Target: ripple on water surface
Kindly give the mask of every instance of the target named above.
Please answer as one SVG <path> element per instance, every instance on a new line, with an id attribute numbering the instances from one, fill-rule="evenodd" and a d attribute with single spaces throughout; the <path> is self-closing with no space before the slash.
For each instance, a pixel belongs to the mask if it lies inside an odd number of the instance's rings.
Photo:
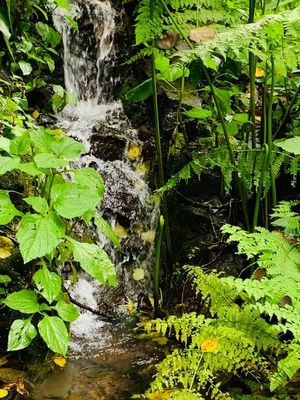
<path id="1" fill-rule="evenodd" d="M 99 354 L 95 354 L 92 358 L 84 358 L 68 360 L 66 367 L 63 369 L 57 368 L 47 376 L 43 382 L 37 385 L 33 399 L 39 400 L 126 400 L 131 398 L 132 394 L 136 393 L 140 393 L 146 389 L 151 378 L 155 372 L 155 364 L 162 358 L 163 352 L 155 343 L 147 341 L 138 341 L 128 337 L 124 338 L 117 343 L 112 343 Z"/>

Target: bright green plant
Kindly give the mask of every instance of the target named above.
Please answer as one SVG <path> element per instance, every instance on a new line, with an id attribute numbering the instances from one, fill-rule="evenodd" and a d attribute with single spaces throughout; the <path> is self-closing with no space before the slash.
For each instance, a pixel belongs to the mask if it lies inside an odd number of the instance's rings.
<path id="1" fill-rule="evenodd" d="M 103 284 L 115 285 L 116 279 L 114 267 L 105 251 L 96 244 L 80 240 L 79 226 L 84 223 L 86 231 L 94 223 L 115 245 L 120 246 L 118 239 L 107 222 L 98 214 L 97 208 L 101 203 L 104 192 L 104 182 L 98 172 L 88 167 L 77 170 L 70 169 L 70 163 L 79 157 L 84 148 L 83 144 L 67 136 L 59 129 L 50 130 L 43 127 L 32 126 L 28 129 L 10 127 L 0 139 L 0 174 L 6 174 L 16 170 L 26 174 L 32 181 L 32 185 L 27 190 L 27 194 L 6 190 L 0 190 L 0 225 L 6 225 L 15 222 L 16 237 L 23 260 L 31 270 L 32 278 L 25 289 L 9 294 L 1 303 L 21 313 L 21 317 L 12 322 L 8 340 L 8 350 L 19 350 L 28 346 L 37 334 L 36 326 L 40 335 L 52 351 L 65 355 L 68 347 L 69 335 L 66 324 L 75 320 L 78 315 L 63 288 L 63 281 L 58 270 L 66 261 L 71 265 L 76 279 L 76 264 Z M 18 201 L 12 202 L 11 193 L 18 197 Z M 6 287 L 9 282 L 2 277 L 2 282 Z"/>
<path id="2" fill-rule="evenodd" d="M 187 119 L 196 120 L 198 127 L 199 150 L 193 150 L 190 165 L 171 177 L 159 192 L 160 194 L 172 187 L 181 178 L 185 179 L 190 177 L 188 170 L 197 174 L 204 168 L 220 167 L 226 191 L 236 185 L 242 203 L 246 228 L 253 228 L 263 220 L 268 224 L 269 203 L 277 204 L 276 178 L 282 171 L 281 165 L 291 162 L 290 169 L 294 173 L 298 166 L 297 162 L 280 153 L 274 145 L 274 139 L 285 134 L 297 134 L 297 117 L 293 123 L 291 117 L 296 115 L 299 91 L 299 1 L 279 2 L 232 1 L 216 2 L 212 0 L 183 2 L 158 0 L 153 3 L 153 22 L 149 23 L 150 3 L 145 0 L 139 3 L 136 27 L 136 44 L 145 46 L 133 60 L 154 54 L 157 85 L 173 100 L 178 100 L 178 115 L 169 154 L 182 149 L 188 141 L 184 126 Z M 147 80 L 128 94 L 129 99 L 141 101 L 151 94 L 151 82 Z M 206 148 L 202 132 L 203 128 L 211 133 L 212 140 Z M 249 212 L 246 201 L 255 196 L 255 208 L 252 216 Z M 168 47 L 167 37 L 170 32 L 181 38 Z M 201 36 L 201 28 L 211 29 L 209 40 Z M 190 48 L 177 51 L 176 46 L 180 39 Z M 258 213 L 264 198 L 264 219 Z M 227 154 L 221 161 L 219 153 Z M 283 105 L 279 104 L 282 98 L 286 99 Z M 246 84 L 250 88 L 245 92 Z M 165 47 L 161 45 L 163 39 Z"/>
<path id="3" fill-rule="evenodd" d="M 199 399 L 206 398 L 227 399 L 244 398 L 230 392 L 230 379 L 234 376 L 244 380 L 250 387 L 259 387 L 267 384 L 272 392 L 282 389 L 300 368 L 300 321 L 299 316 L 300 298 L 299 293 L 300 271 L 300 252 L 295 238 L 286 235 L 297 235 L 299 227 L 299 215 L 290 209 L 295 203 L 280 203 L 273 213 L 274 225 L 283 228 L 283 232 L 270 232 L 263 228 L 258 228 L 253 234 L 236 227 L 225 225 L 222 230 L 229 235 L 229 242 L 238 242 L 238 253 L 246 256 L 250 263 L 248 267 L 256 268 L 251 277 L 247 279 L 221 276 L 214 272 L 207 274 L 199 267 L 187 267 L 194 280 L 197 295 L 201 294 L 203 303 L 209 309 L 210 317 L 194 313 L 185 314 L 180 317 L 172 316 L 165 320 L 158 319 L 145 324 L 145 330 L 155 330 L 163 335 L 174 336 L 182 345 L 184 349 L 174 351 L 158 365 L 158 374 L 143 398 L 153 399 L 169 390 L 169 399 Z"/>

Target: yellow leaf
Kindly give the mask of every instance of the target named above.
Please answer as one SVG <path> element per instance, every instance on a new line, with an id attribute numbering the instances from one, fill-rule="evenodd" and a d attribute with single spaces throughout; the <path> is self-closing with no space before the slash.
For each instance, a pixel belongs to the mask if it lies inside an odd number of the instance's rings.
<path id="1" fill-rule="evenodd" d="M 197 43 L 203 42 L 211 40 L 215 38 L 216 34 L 214 30 L 211 26 L 202 26 L 204 27 L 195 28 L 191 30 L 189 35 L 190 39 Z"/>
<path id="2" fill-rule="evenodd" d="M 132 159 L 134 159 L 138 158 L 141 154 L 141 148 L 136 145 L 130 145 L 128 152 L 128 157 Z"/>
<path id="3" fill-rule="evenodd" d="M 144 279 L 145 277 L 145 271 L 141 268 L 136 268 L 133 270 L 133 274 L 132 276 L 134 280 L 139 281 Z"/>
<path id="4" fill-rule="evenodd" d="M 116 224 L 114 229 L 115 233 L 118 237 L 120 239 L 126 239 L 128 236 L 128 234 L 125 228 L 119 224 Z"/>
<path id="5" fill-rule="evenodd" d="M 12 250 L 14 246 L 13 242 L 8 238 L 4 236 L 0 236 L 0 259 L 4 259 L 9 257 L 12 253 Z"/>
<path id="6" fill-rule="evenodd" d="M 148 161 L 137 165 L 135 169 L 137 173 L 141 174 L 145 174 L 145 173 L 149 172 L 150 167 L 150 163 Z"/>
<path id="7" fill-rule="evenodd" d="M 151 400 L 162 400 L 170 398 L 172 391 L 168 389 L 161 392 L 148 393 L 147 398 Z"/>
<path id="8" fill-rule="evenodd" d="M 155 230 L 148 230 L 148 231 L 141 233 L 141 237 L 144 242 L 146 242 L 153 243 L 155 239 L 156 234 Z"/>
<path id="9" fill-rule="evenodd" d="M 36 119 L 38 118 L 40 114 L 38 110 L 36 110 L 32 113 L 32 117 Z"/>
<path id="10" fill-rule="evenodd" d="M 58 356 L 56 357 L 55 357 L 53 361 L 54 361 L 55 364 L 62 368 L 65 367 L 67 361 L 66 358 Z"/>
<path id="11" fill-rule="evenodd" d="M 0 389 L 0 398 L 3 398 L 7 396 L 9 392 L 5 389 Z"/>
<path id="12" fill-rule="evenodd" d="M 260 78 L 265 76 L 265 72 L 263 68 L 257 67 L 255 71 L 255 76 L 256 78 Z"/>
<path id="13" fill-rule="evenodd" d="M 0 366 L 4 365 L 8 362 L 6 358 L 0 358 Z"/>
<path id="14" fill-rule="evenodd" d="M 211 338 L 202 342 L 201 347 L 201 352 L 212 352 L 217 349 L 218 343 L 217 339 Z"/>

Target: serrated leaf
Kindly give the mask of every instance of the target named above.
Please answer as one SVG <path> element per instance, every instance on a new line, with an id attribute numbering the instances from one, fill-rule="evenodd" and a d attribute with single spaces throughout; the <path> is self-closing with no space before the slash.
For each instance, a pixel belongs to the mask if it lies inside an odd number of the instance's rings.
<path id="1" fill-rule="evenodd" d="M 39 322 L 38 327 L 39 333 L 49 348 L 51 350 L 55 353 L 61 354 L 61 355 L 65 356 L 67 352 L 70 340 L 67 328 L 64 322 L 61 318 L 57 317 L 50 317 L 46 314 L 43 319 Z"/>
<path id="2" fill-rule="evenodd" d="M 44 215 L 48 212 L 49 208 L 48 204 L 45 198 L 40 197 L 36 196 L 31 196 L 24 199 L 24 200 L 27 204 L 31 205 L 34 210 L 39 213 Z"/>
<path id="3" fill-rule="evenodd" d="M 17 319 L 11 325 L 8 337 L 8 341 L 7 350 L 12 351 L 20 350 L 26 348 L 36 336 L 37 334 L 36 328 L 31 323 L 30 319 L 25 320 Z"/>
<path id="4" fill-rule="evenodd" d="M 20 291 L 11 293 L 11 294 L 7 296 L 3 303 L 9 307 L 10 308 L 21 312 L 30 314 L 39 311 L 39 305 L 36 292 L 29 290 L 22 290 Z"/>
<path id="5" fill-rule="evenodd" d="M 112 263 L 106 252 L 98 246 L 94 244 L 85 243 L 81 243 L 67 236 L 67 240 L 71 243 L 71 249 L 73 252 L 74 260 L 80 263 L 81 268 L 83 269 L 93 277 L 103 284 L 107 281 L 111 286 L 115 286 L 116 282 L 116 277 L 114 265 Z"/>
<path id="6" fill-rule="evenodd" d="M 56 303 L 55 307 L 54 307 L 58 314 L 64 321 L 71 322 L 75 321 L 78 318 L 79 314 L 77 310 L 73 304 L 65 302 L 66 301 L 61 300 Z"/>
<path id="7" fill-rule="evenodd" d="M 71 161 L 77 159 L 81 153 L 85 150 L 85 148 L 84 144 L 73 139 L 68 137 L 66 137 L 54 142 L 53 142 L 51 146 L 51 150 L 57 155 L 55 156 Z"/>
<path id="8" fill-rule="evenodd" d="M 51 198 L 55 200 L 53 206 L 56 211 L 60 215 L 65 218 L 73 218 L 82 216 L 86 212 L 95 209 L 100 200 L 98 194 L 94 192 L 87 190 L 86 186 L 69 183 L 62 184 L 53 185 L 51 193 Z"/>
<path id="9" fill-rule="evenodd" d="M 99 201 L 103 198 L 105 187 L 104 181 L 100 173 L 95 170 L 95 169 L 88 167 L 84 167 L 79 170 L 73 171 L 74 178 L 74 182 L 78 184 L 87 186 L 91 191 L 95 191 L 99 196 Z"/>
<path id="10" fill-rule="evenodd" d="M 17 168 L 18 168 L 19 163 L 20 161 L 19 157 L 13 157 L 15 158 L 9 157 L 4 157 L 0 156 L 0 175 L 1 175 L 9 171 L 11 171 Z"/>
<path id="11" fill-rule="evenodd" d="M 117 246 L 118 249 L 121 249 L 121 245 L 118 237 L 108 222 L 102 217 L 96 214 L 94 217 L 94 222 L 97 227 L 101 233 L 102 233 L 110 240 L 111 240 L 114 245 Z"/>
<path id="12" fill-rule="evenodd" d="M 38 327 L 39 332 L 41 336 L 49 348 L 54 352 L 65 356 L 67 352 L 69 344 L 69 335 L 65 324 L 61 318 L 54 316 L 44 315 L 44 318 L 39 322 Z"/>
<path id="13" fill-rule="evenodd" d="M 33 275 L 33 279 L 36 285 L 38 290 L 45 299 L 51 304 L 57 297 L 61 291 L 62 282 L 61 278 L 58 274 L 54 272 L 50 272 L 46 266 L 40 269 Z"/>
<path id="14" fill-rule="evenodd" d="M 36 154 L 34 157 L 34 161 L 36 164 L 38 168 L 60 168 L 65 167 L 68 165 L 68 161 L 57 157 L 52 153 L 39 153 L 41 154 Z"/>
<path id="15" fill-rule="evenodd" d="M 53 251 L 59 243 L 59 240 L 64 233 L 63 223 L 52 213 L 46 216 L 27 213 L 22 219 L 21 224 L 16 236 L 20 245 L 20 251 L 25 263 L 36 258 L 45 256 Z"/>
<path id="16" fill-rule="evenodd" d="M 0 225 L 4 225 L 9 223 L 15 216 L 22 216 L 23 214 L 18 210 L 15 207 L 11 201 L 8 192 L 1 191 L 0 194 Z"/>

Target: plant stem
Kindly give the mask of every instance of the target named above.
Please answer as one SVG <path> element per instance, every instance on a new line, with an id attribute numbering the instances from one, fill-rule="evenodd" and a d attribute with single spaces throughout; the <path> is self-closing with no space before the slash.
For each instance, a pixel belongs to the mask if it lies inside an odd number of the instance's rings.
<path id="1" fill-rule="evenodd" d="M 270 177 L 271 181 L 272 199 L 272 203 L 274 208 L 277 204 L 277 200 L 276 185 L 274 173 L 272 163 L 272 158 L 271 156 L 273 147 L 272 126 L 272 110 L 274 93 L 275 73 L 275 68 L 274 57 L 275 56 L 271 55 L 271 83 L 269 96 L 268 100 L 267 121 L 267 141 L 269 149 L 269 159 Z"/>
<path id="2" fill-rule="evenodd" d="M 294 105 L 295 104 L 300 92 L 300 85 L 299 85 L 288 107 L 282 120 L 273 137 L 273 141 L 277 135 L 283 130 L 286 125 L 291 112 L 292 108 Z"/>
<path id="3" fill-rule="evenodd" d="M 250 101 L 249 114 L 249 118 L 253 125 L 252 130 L 252 146 L 253 150 L 256 146 L 255 127 L 256 120 L 255 122 L 256 107 L 255 84 L 256 61 L 256 57 L 250 50 L 249 53 L 249 68 L 250 90 Z M 256 1 L 254 0 L 249 0 L 249 14 L 248 23 L 252 23 L 254 22 L 255 10 L 255 5 Z"/>
<path id="4" fill-rule="evenodd" d="M 264 152 L 264 157 L 260 179 L 259 184 L 256 195 L 254 213 L 253 217 L 252 232 L 254 231 L 257 225 L 258 221 L 258 216 L 260 205 L 261 198 L 261 194 L 263 183 L 265 172 L 266 167 L 269 155 L 269 148 L 267 144 L 263 144 L 262 149 Z"/>
<path id="5" fill-rule="evenodd" d="M 165 182 L 164 175 L 163 162 L 161 142 L 161 137 L 159 117 L 159 111 L 157 91 L 157 85 L 155 63 L 155 55 L 156 54 L 152 53 L 152 77 L 153 99 L 154 115 L 155 131 L 156 153 L 158 165 L 158 184 L 161 188 Z M 162 202 L 162 209 L 165 219 L 165 224 L 166 242 L 168 254 L 170 259 L 170 263 L 173 264 L 173 255 L 171 239 L 169 223 L 168 214 L 168 210 L 167 201 L 164 195 Z M 154 10 L 154 6 L 155 0 L 150 0 L 150 19 L 153 20 Z M 154 38 L 152 45 L 154 48 Z"/>
<path id="6" fill-rule="evenodd" d="M 154 300 L 154 310 L 155 314 L 158 314 L 159 308 L 159 282 L 160 264 L 161 248 L 163 233 L 164 227 L 164 223 L 165 223 L 163 215 L 160 215 L 158 235 L 156 241 L 155 262 L 153 278 L 154 290 L 153 294 Z"/>
<path id="7" fill-rule="evenodd" d="M 209 86 L 216 106 L 218 116 L 223 130 L 226 143 L 232 165 L 236 168 L 236 163 L 233 152 L 230 142 L 230 138 L 225 123 L 220 105 L 207 69 L 203 63 L 203 68 L 205 76 Z M 234 178 L 236 182 L 240 198 L 242 202 L 242 206 L 245 220 L 246 227 L 249 231 L 250 227 L 250 223 L 247 204 L 247 201 L 243 185 L 241 181 L 238 176 L 237 172 L 234 172 Z M 167 13 L 177 29 L 182 36 L 185 41 L 190 48 L 190 49 L 194 49 L 193 45 L 185 34 L 180 26 L 174 18 L 172 14 L 169 10 L 164 0 L 160 0 Z"/>

